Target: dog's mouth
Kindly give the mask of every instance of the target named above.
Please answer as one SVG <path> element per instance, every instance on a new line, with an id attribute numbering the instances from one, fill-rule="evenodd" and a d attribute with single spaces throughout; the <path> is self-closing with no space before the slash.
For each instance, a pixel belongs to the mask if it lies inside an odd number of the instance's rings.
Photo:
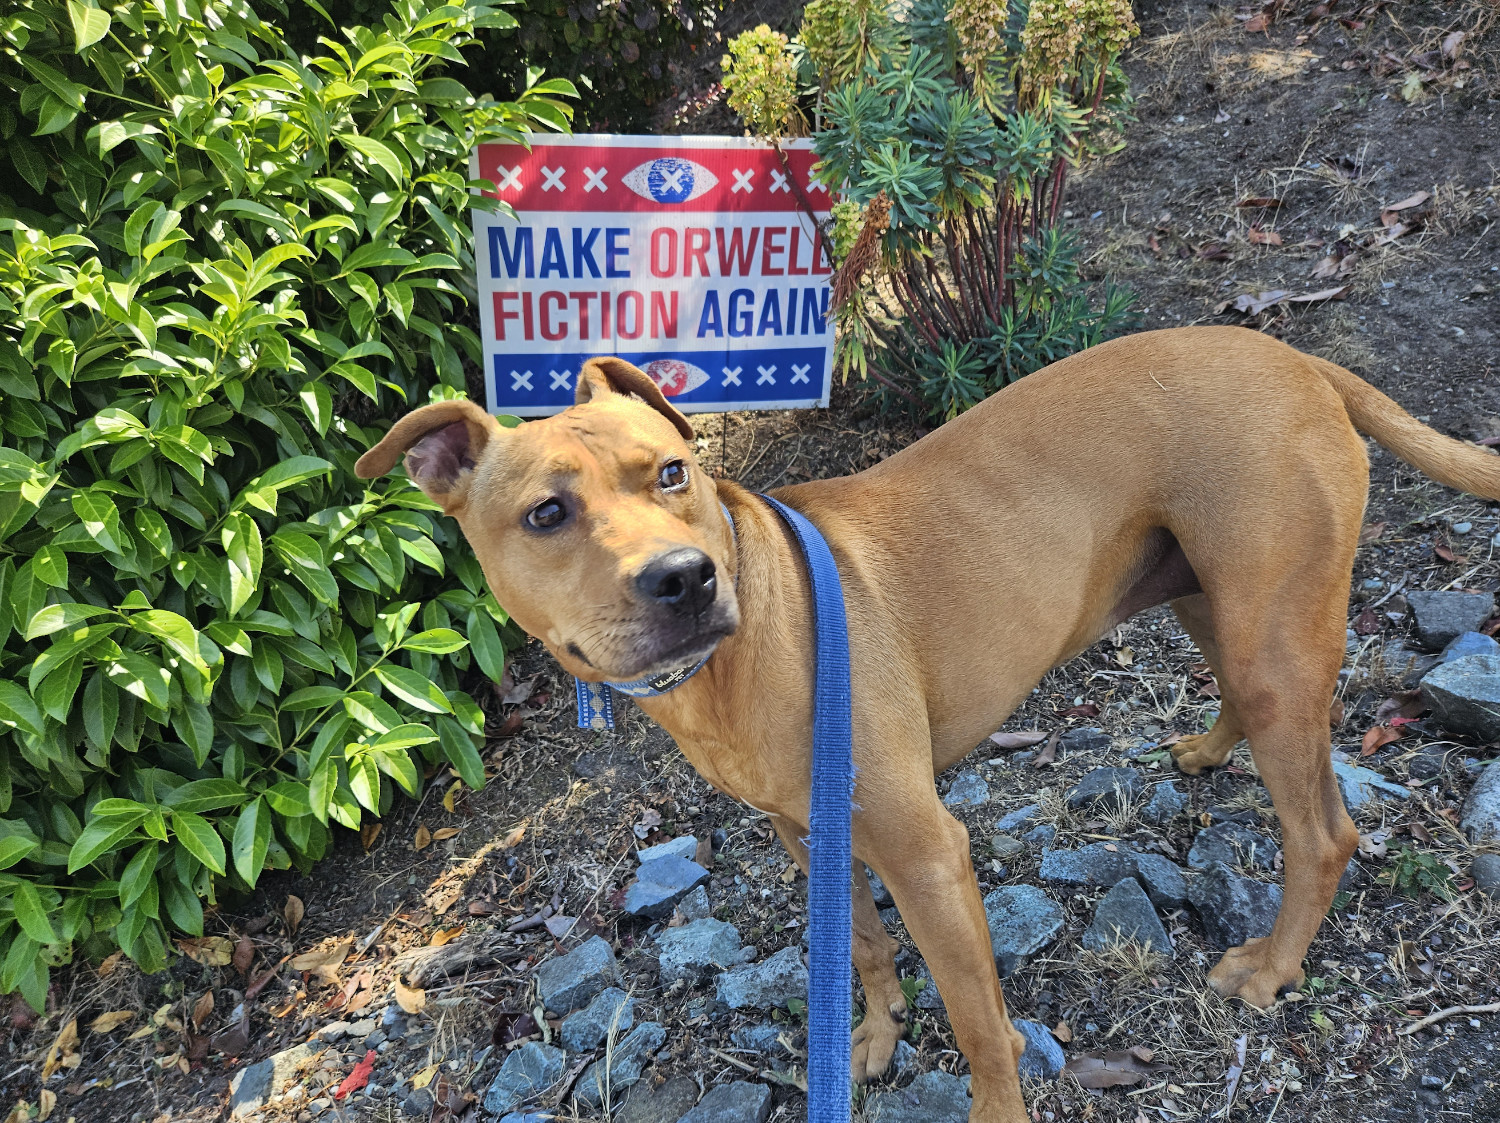
<path id="1" fill-rule="evenodd" d="M 730 606 L 716 606 L 714 610 L 692 623 L 690 634 L 682 635 L 682 629 L 665 630 L 648 626 L 641 629 L 634 640 L 611 658 L 591 657 L 574 645 L 569 645 L 570 654 L 597 670 L 604 681 L 619 682 L 647 681 L 671 677 L 676 673 L 695 668 L 710 657 L 723 640 L 734 634 L 738 626 L 738 613 Z"/>

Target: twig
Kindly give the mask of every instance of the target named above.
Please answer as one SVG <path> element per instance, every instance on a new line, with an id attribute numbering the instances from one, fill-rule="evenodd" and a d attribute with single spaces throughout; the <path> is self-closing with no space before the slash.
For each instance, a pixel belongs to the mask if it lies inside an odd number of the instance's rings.
<path id="1" fill-rule="evenodd" d="M 759 1076 L 760 1072 L 759 1069 L 727 1054 L 715 1048 L 708 1048 L 708 1052 L 726 1062 L 731 1064 L 748 1073 Z"/>
<path id="2" fill-rule="evenodd" d="M 1440 1010 L 1396 1031 L 1397 1036 L 1407 1036 L 1415 1033 L 1426 1027 L 1455 1015 L 1464 1014 L 1487 1014 L 1500 1013 L 1500 1002 L 1483 1005 L 1457 1005 Z"/>

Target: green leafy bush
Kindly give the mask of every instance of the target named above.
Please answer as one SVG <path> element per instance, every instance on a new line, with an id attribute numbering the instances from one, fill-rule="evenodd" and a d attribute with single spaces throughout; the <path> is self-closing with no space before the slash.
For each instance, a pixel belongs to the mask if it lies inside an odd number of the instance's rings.
<path id="1" fill-rule="evenodd" d="M 461 323 L 472 266 L 466 155 L 476 141 L 569 124 L 569 83 L 534 81 L 515 103 L 476 99 L 447 72 L 480 28 L 514 21 L 485 1 L 399 0 L 378 28 L 353 28 L 303 60 L 241 0 L 125 1 L 105 10 L 86 0 L 22 0 L 0 16 L 0 135 L 15 169 L 0 200 L 0 863 L 0 989 L 43 1005 L 50 965 L 120 947 L 148 971 L 165 964 L 167 929 L 202 934 L 203 907 L 224 883 L 247 890 L 265 868 L 306 867 L 327 849 L 331 822 L 354 828 L 445 764 L 473 787 L 483 784 L 481 711 L 460 685 L 467 669 L 500 675 L 507 622 L 471 559 L 422 494 L 400 479 L 366 490 L 348 469 L 376 435 L 362 427 L 432 397 L 460 393 L 479 343 Z"/>
<path id="2" fill-rule="evenodd" d="M 781 69 L 766 63 L 764 41 L 753 56 L 732 47 L 724 81 L 747 123 L 761 136 L 775 137 L 764 107 L 779 103 L 772 79 L 794 61 L 800 66 L 803 96 L 814 108 L 820 180 L 844 196 L 834 211 L 834 244 L 844 265 L 835 281 L 843 369 L 868 379 L 878 396 L 937 421 L 951 417 L 1016 378 L 1125 329 L 1131 321 L 1128 296 L 1110 289 L 1096 308 L 1077 269 L 1075 244 L 1057 224 L 1068 169 L 1086 156 L 1117 144 L 1117 125 L 1130 104 L 1117 56 L 1136 29 L 1127 0 L 1034 0 L 1024 8 L 993 0 L 813 0 Z"/>

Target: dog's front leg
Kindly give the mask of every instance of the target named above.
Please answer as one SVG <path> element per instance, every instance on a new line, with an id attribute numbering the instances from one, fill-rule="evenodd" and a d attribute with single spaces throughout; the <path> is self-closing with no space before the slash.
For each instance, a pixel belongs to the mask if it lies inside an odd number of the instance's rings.
<path id="1" fill-rule="evenodd" d="M 915 807 L 909 799 L 899 801 L 888 816 L 880 812 L 877 793 L 861 786 L 861 804 L 866 822 L 899 823 L 899 827 L 876 836 L 867 860 L 891 891 L 903 919 L 935 979 L 958 1044 L 968 1060 L 972 1077 L 970 1123 L 1028 1123 L 1017 1068 L 1026 1041 L 1009 1020 L 999 981 L 979 889 L 971 864 L 967 829 L 944 810 L 928 780 L 928 795 Z"/>
<path id="2" fill-rule="evenodd" d="M 898 945 L 888 934 L 879 916 L 862 862 L 855 860 L 853 864 L 853 934 L 852 945 L 853 961 L 865 993 L 866 1015 L 853 1033 L 850 1073 L 856 1082 L 864 1083 L 887 1070 L 896 1045 L 906 1028 L 906 1003 L 894 965 L 894 955 Z M 808 853 L 797 831 L 778 816 L 772 816 L 772 822 L 783 844 L 806 875 L 808 871 Z"/>

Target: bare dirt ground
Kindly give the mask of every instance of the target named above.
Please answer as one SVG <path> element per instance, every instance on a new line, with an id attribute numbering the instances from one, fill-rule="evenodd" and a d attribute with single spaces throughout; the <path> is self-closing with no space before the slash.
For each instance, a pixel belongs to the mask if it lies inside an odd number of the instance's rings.
<path id="1" fill-rule="evenodd" d="M 735 1078 L 770 1083 L 776 1120 L 803 1117 L 796 1056 L 768 1057 L 735 1047 L 729 1034 L 768 1015 L 714 1014 L 711 989 L 658 985 L 649 924 L 624 916 L 619 903 L 638 845 L 692 832 L 712 850 L 711 905 L 762 958 L 799 940 L 806 888 L 760 816 L 715 794 L 634 708 L 613 735 L 575 731 L 570 683 L 535 644 L 517 653 L 506 688 L 485 688 L 494 731 L 484 792 L 455 791 L 447 774 L 434 776 L 423 801 L 398 805 L 376 834 L 348 835 L 311 876 L 269 876 L 252 900 L 224 903 L 209 930 L 240 947 L 242 969 L 185 958 L 156 978 L 121 966 L 103 978 L 83 964 L 61 978 L 45 1019 L 14 1008 L 0 1095 L 36 1104 L 48 1049 L 75 1018 L 82 1040 L 58 1054 L 72 1064 L 48 1081 L 54 1120 L 170 1123 L 223 1118 L 232 1074 L 339 1019 L 380 1018 L 407 952 L 437 943 L 487 954 L 427 988 L 424 1007 L 377 1054 L 371 1094 L 316 1109 L 365 1049 L 335 1042 L 302 1097 L 265 1114 L 267 1119 L 485 1118 L 463 1093 L 482 1095 L 505 1053 L 532 1032 L 533 967 L 597 932 L 613 943 L 642 1020 L 660 1021 L 668 1037 L 640 1088 L 686 1073 L 705 1087 Z M 1500 102 L 1495 4 L 1295 2 L 1268 9 L 1185 3 L 1141 8 L 1142 36 L 1127 62 L 1139 100 L 1127 147 L 1073 182 L 1069 219 L 1086 241 L 1089 272 L 1135 289 L 1145 326 L 1240 321 L 1349 366 L 1443 431 L 1468 440 L 1500 437 Z M 1102 889 L 1063 896 L 1066 930 L 1004 985 L 1013 1015 L 1059 1027 L 1069 1056 L 1144 1045 L 1160 1067 L 1141 1083 L 1093 1093 L 1068 1077 L 1028 1089 L 1036 1120 L 1500 1121 L 1500 1015 L 1450 1018 L 1409 1037 L 1395 1031 L 1445 1005 L 1494 1003 L 1500 971 L 1500 909 L 1468 886 L 1472 850 L 1454 821 L 1475 769 L 1496 752 L 1420 721 L 1361 763 L 1413 790 L 1358 817 L 1372 852 L 1318 934 L 1302 993 L 1263 1014 L 1207 994 L 1203 978 L 1217 957 L 1190 911 L 1166 915 L 1175 945 L 1171 958 L 1087 953 L 1078 941 Z M 1044 767 L 983 747 L 966 764 L 989 782 L 990 801 L 963 813 L 982 889 L 1036 882 L 1038 846 L 998 859 L 988 843 L 1004 813 L 1037 801 L 1064 845 L 1127 840 L 1179 859 L 1208 807 L 1237 808 L 1273 836 L 1277 826 L 1246 749 L 1216 775 L 1179 782 L 1193 813 L 1164 831 L 1130 811 L 1096 819 L 1067 811 L 1059 795 L 1093 766 L 1133 761 L 1153 779 L 1172 774 L 1159 742 L 1198 731 L 1217 705 L 1212 681 L 1170 613 L 1152 611 L 1047 677 L 1007 730 L 1102 726 L 1110 747 L 1065 754 Z M 1376 706 L 1395 686 L 1376 653 L 1406 630 L 1401 594 L 1416 589 L 1500 589 L 1500 507 L 1445 491 L 1372 446 L 1371 541 L 1359 552 L 1349 618 L 1356 624 L 1334 747 L 1356 759 Z M 761 488 L 860 470 L 921 435 L 913 425 L 876 416 L 846 388 L 826 413 L 701 418 L 700 458 L 711 470 Z M 911 1023 L 917 1070 L 966 1071 L 941 1015 L 918 1009 Z M 1451 893 L 1397 894 L 1379 875 L 1423 859 Z M 700 75 L 685 78 L 678 128 L 721 111 Z M 355 942 L 321 977 L 294 969 L 290 959 Z M 897 922 L 903 975 L 915 976 L 921 962 Z M 135 1011 L 118 1030 L 88 1029 L 100 1013 Z M 451 1097 L 452 1113 L 415 1093 L 415 1083 Z M 187 1037 L 197 1011 L 199 1036 L 221 1034 L 205 1052 Z M 579 921 L 560 941 L 545 923 L 559 916 Z M 306 906 L 298 924 L 287 918 L 289 896 Z M 795 1014 L 772 1015 L 795 1036 Z"/>

